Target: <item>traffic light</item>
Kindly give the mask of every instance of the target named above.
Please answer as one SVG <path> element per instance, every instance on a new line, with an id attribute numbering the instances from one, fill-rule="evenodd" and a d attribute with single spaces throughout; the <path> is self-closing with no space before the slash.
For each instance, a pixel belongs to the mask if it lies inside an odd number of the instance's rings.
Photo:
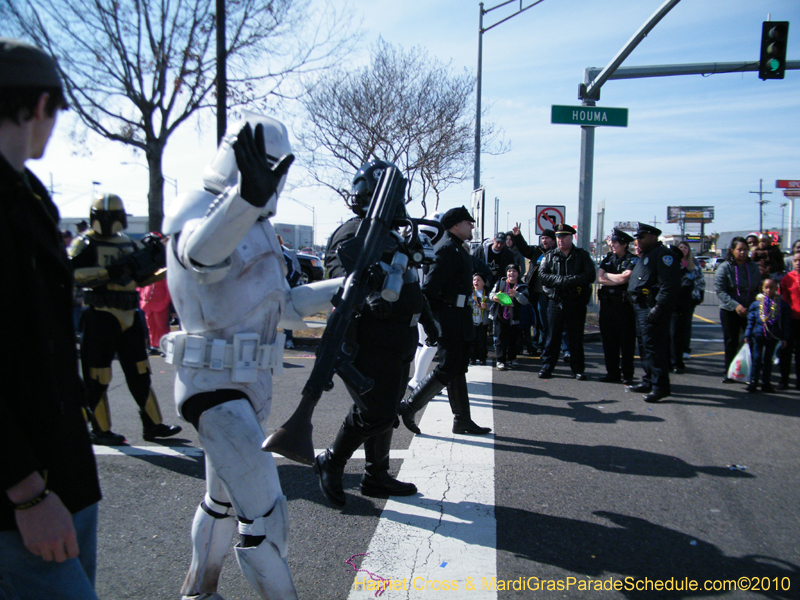
<path id="1" fill-rule="evenodd" d="M 762 25 L 761 51 L 759 65 L 759 78 L 763 80 L 772 79 L 783 79 L 785 73 L 789 21 L 766 21 Z"/>

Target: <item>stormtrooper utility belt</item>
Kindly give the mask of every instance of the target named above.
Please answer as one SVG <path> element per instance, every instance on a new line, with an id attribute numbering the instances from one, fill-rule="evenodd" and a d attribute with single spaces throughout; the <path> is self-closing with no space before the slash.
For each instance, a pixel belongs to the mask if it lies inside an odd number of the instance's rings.
<path id="1" fill-rule="evenodd" d="M 260 335 L 253 333 L 242 333 L 233 335 L 233 343 L 229 343 L 224 340 L 207 338 L 201 335 L 195 335 L 182 332 L 172 332 L 162 337 L 160 344 L 168 363 L 180 366 L 201 369 L 220 370 L 231 369 L 231 382 L 255 382 L 258 378 L 258 371 L 271 369 L 273 374 L 277 376 L 282 370 L 285 334 L 281 332 L 276 334 L 275 343 L 268 345 L 260 343 Z"/>

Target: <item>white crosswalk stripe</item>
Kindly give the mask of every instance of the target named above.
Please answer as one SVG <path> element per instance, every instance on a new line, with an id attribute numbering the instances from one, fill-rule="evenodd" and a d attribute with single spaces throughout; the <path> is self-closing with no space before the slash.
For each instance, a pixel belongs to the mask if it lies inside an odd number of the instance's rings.
<path id="1" fill-rule="evenodd" d="M 413 482 L 421 494 L 408 498 L 388 499 L 356 579 L 366 585 L 354 586 L 349 596 L 350 600 L 373 598 L 378 585 L 394 586 L 405 598 L 461 597 L 467 592 L 470 598 L 496 599 L 496 592 L 482 589 L 482 580 L 496 576 L 496 525 L 494 505 L 494 436 L 456 436 L 451 433 L 453 418 L 446 396 L 440 395 L 429 404 L 419 425 L 424 435 L 414 437 L 398 476 L 399 480 Z M 493 427 L 491 367 L 471 367 L 468 376 L 472 417 L 479 425 Z"/>

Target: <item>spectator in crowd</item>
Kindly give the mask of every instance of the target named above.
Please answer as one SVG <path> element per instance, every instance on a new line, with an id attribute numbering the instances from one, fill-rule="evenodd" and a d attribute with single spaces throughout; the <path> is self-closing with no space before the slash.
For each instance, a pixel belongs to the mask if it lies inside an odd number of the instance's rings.
<path id="1" fill-rule="evenodd" d="M 795 386 L 800 390 L 800 250 L 793 255 L 793 270 L 785 275 L 780 284 L 780 292 L 782 297 L 790 307 L 790 320 L 789 335 L 785 338 L 788 344 L 780 350 L 781 389 L 788 389 L 793 355 L 794 355 L 796 381 Z"/>
<path id="2" fill-rule="evenodd" d="M 794 254 L 800 251 L 800 240 L 796 240 L 792 245 L 792 249 L 788 256 L 785 257 L 784 262 L 784 270 L 786 274 L 791 273 L 794 269 Z"/>
<path id="3" fill-rule="evenodd" d="M 732 239 L 725 261 L 715 272 L 715 289 L 720 307 L 720 321 L 723 332 L 723 340 L 725 357 L 723 383 L 733 383 L 732 379 L 727 376 L 730 365 L 741 345 L 740 340 L 747 324 L 747 316 L 748 308 L 755 299 L 760 286 L 761 276 L 758 266 L 750 259 L 747 243 L 744 238 L 736 236 Z"/>
<path id="4" fill-rule="evenodd" d="M 549 298 L 547 319 L 549 332 L 546 347 L 542 360 L 542 366 L 538 376 L 544 379 L 550 378 L 559 356 L 562 339 L 562 332 L 566 330 L 572 355 L 570 365 L 572 372 L 577 380 L 586 380 L 585 368 L 584 347 L 583 343 L 587 306 L 591 298 L 591 285 L 595 280 L 596 274 L 594 262 L 588 252 L 574 245 L 573 238 L 575 231 L 571 226 L 561 223 L 555 227 L 557 248 L 548 252 L 542 261 L 539 270 L 539 277 L 542 283 L 544 292 Z"/>
<path id="5" fill-rule="evenodd" d="M 533 346 L 531 333 L 532 329 L 535 324 L 535 313 L 531 302 L 521 306 L 519 312 L 519 323 L 520 333 L 517 345 L 517 354 L 521 354 L 524 349 L 531 356 L 535 355 L 535 350 Z M 520 281 L 527 283 L 528 268 L 533 268 L 533 263 L 526 264 L 526 258 L 519 250 L 514 243 L 512 231 L 506 234 L 506 245 L 514 254 L 516 263 L 519 267 L 520 277 Z"/>
<path id="6" fill-rule="evenodd" d="M 60 216 L 43 183 L 25 166 L 28 160 L 42 158 L 57 119 L 57 112 L 68 107 L 54 58 L 38 48 L 17 40 L 0 39 L 0 247 L 10 288 L 0 296 L 0 310 L 4 316 L 0 332 L 5 357 L 0 363 L 0 452 L 4 455 L 0 469 L 0 597 L 26 599 L 98 600 L 94 590 L 97 540 L 97 506 L 101 496 L 96 466 L 82 412 L 84 402 L 83 387 L 79 374 L 72 317 L 72 274 L 58 230 Z"/>
<path id="7" fill-rule="evenodd" d="M 516 223 L 512 231 L 512 237 L 517 248 L 530 262 L 530 267 L 523 280 L 529 287 L 530 304 L 534 312 L 534 320 L 535 334 L 532 339 L 533 355 L 542 355 L 547 341 L 548 326 L 547 313 L 548 297 L 543 291 L 541 282 L 538 276 L 542 259 L 545 253 L 556 247 L 556 237 L 553 230 L 544 230 L 540 238 L 540 246 L 529 246 L 520 232 L 520 223 Z"/>
<path id="8" fill-rule="evenodd" d="M 143 287 L 139 288 L 139 306 L 143 313 L 148 334 L 149 349 L 148 354 L 152 356 L 162 355 L 159 345 L 161 338 L 170 331 L 169 318 L 171 300 L 167 286 L 166 278 L 159 280 Z M 162 235 L 156 232 L 148 234 L 163 244 L 166 240 Z"/>
<path id="9" fill-rule="evenodd" d="M 498 232 L 495 236 L 493 240 L 487 240 L 477 247 L 473 252 L 474 257 L 483 261 L 490 268 L 492 279 L 487 285 L 493 286 L 503 275 L 508 264 L 515 262 L 515 258 L 513 253 L 505 244 L 506 236 L 504 232 Z"/>
<path id="10" fill-rule="evenodd" d="M 754 233 L 750 233 L 752 234 L 747 235 L 745 239 L 748 248 L 748 252 L 751 252 L 759 247 L 760 236 Z"/>
<path id="11" fill-rule="evenodd" d="M 599 266 L 597 281 L 601 286 L 597 294 L 600 302 L 599 323 L 606 368 L 606 374 L 599 379 L 603 382 L 617 383 L 621 382 L 625 385 L 632 385 L 634 376 L 634 360 L 636 341 L 636 326 L 634 310 L 625 293 L 632 270 L 638 260 L 629 250 L 629 244 L 635 239 L 627 233 L 615 227 L 610 238 L 611 251 L 604 258 Z"/>
<path id="12" fill-rule="evenodd" d="M 76 230 L 77 234 L 81 234 L 88 230 L 89 228 L 88 222 L 85 220 L 81 220 L 76 226 Z"/>
<path id="13" fill-rule="evenodd" d="M 693 314 L 696 306 L 703 302 L 705 289 L 705 278 L 699 264 L 695 260 L 691 248 L 685 240 L 678 244 L 678 249 L 683 257 L 680 262 L 681 270 L 681 283 L 670 323 L 671 345 L 671 364 L 673 373 L 679 374 L 685 371 L 684 353 L 687 353 L 690 346 Z"/>
<path id="14" fill-rule="evenodd" d="M 421 409 L 446 386 L 450 404 L 454 417 L 452 433 L 486 435 L 492 430 L 472 422 L 466 377 L 469 364 L 470 350 L 475 333 L 470 309 L 467 300 L 472 291 L 473 262 L 463 243 L 471 239 L 474 219 L 464 206 L 448 210 L 442 217 L 441 222 L 446 232 L 435 248 L 435 260 L 428 273 L 422 288 L 441 327 L 441 337 L 439 341 L 440 362 L 401 404 L 398 411 L 406 428 L 419 435 L 420 431 L 414 420 L 416 413 Z"/>
<path id="15" fill-rule="evenodd" d="M 522 307 L 529 303 L 527 285 L 520 281 L 520 271 L 518 265 L 510 262 L 506 270 L 506 276 L 496 283 L 489 299 L 494 303 L 491 311 L 499 333 L 495 346 L 497 362 L 496 368 L 501 371 L 516 367 L 517 343 L 520 333 L 519 319 Z"/>
<path id="16" fill-rule="evenodd" d="M 747 327 L 745 333 L 745 343 L 750 344 L 752 355 L 752 365 L 749 383 L 746 388 L 751 393 L 756 391 L 760 374 L 762 382 L 762 390 L 769 393 L 775 391 L 770 381 L 773 363 L 773 358 L 776 347 L 780 341 L 782 349 L 786 347 L 791 328 L 790 307 L 778 293 L 778 284 L 771 276 L 767 276 L 762 282 L 762 292 L 749 307 Z"/>
<path id="17" fill-rule="evenodd" d="M 774 244 L 771 235 L 765 232 L 760 237 L 758 246 L 752 250 L 750 258 L 756 263 L 759 269 L 762 279 L 770 274 L 778 283 L 784 273 L 785 268 L 783 255 L 779 248 Z"/>
<path id="18" fill-rule="evenodd" d="M 526 259 L 515 245 L 513 237 L 513 230 L 510 232 L 506 233 L 505 243 L 507 248 L 512 251 L 514 258 L 514 262 L 518 265 L 521 276 L 521 281 L 524 280 L 527 274 Z"/>
<path id="19" fill-rule="evenodd" d="M 62 241 L 66 250 L 71 245 L 73 238 L 71 231 L 67 229 L 61 231 Z"/>
<path id="20" fill-rule="evenodd" d="M 669 375 L 669 323 L 680 283 L 680 269 L 678 257 L 658 240 L 661 230 L 640 221 L 635 235 L 639 252 L 639 259 L 633 269 L 628 285 L 628 293 L 633 303 L 636 320 L 636 327 L 645 375 L 641 383 L 625 388 L 630 391 L 643 392 L 645 402 L 655 403 L 671 394 Z"/>
<path id="21" fill-rule="evenodd" d="M 488 292 L 486 289 L 484 275 L 476 272 L 473 276 L 473 291 L 470 297 L 470 304 L 472 311 L 473 322 L 475 329 L 475 339 L 472 345 L 470 360 L 470 365 L 486 365 L 488 353 L 487 343 L 488 337 L 488 330 L 491 324 L 489 316 L 489 305 Z"/>

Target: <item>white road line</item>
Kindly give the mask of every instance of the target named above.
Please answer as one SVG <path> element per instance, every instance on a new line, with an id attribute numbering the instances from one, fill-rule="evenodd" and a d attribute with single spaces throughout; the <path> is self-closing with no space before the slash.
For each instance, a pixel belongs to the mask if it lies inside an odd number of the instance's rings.
<path id="1" fill-rule="evenodd" d="M 452 434 L 452 414 L 446 396 L 441 395 L 430 402 L 419 425 L 424 435 L 414 437 L 398 476 L 400 480 L 413 482 L 421 492 L 417 497 L 388 499 L 360 569 L 365 570 L 354 574 L 354 579 L 370 582 L 369 572 L 387 581 L 387 596 L 408 598 L 462 597 L 496 599 L 496 591 L 482 590 L 482 580 L 496 577 L 496 538 L 494 464 L 494 436 L 456 436 Z M 468 374 L 469 390 L 473 419 L 480 425 L 493 427 L 491 367 L 471 367 Z M 349 600 L 373 598 L 380 582 L 351 588 Z M 403 586 L 388 589 L 388 585 Z"/>
<path id="2" fill-rule="evenodd" d="M 152 446 L 94 446 L 94 452 L 96 456 L 160 456 L 183 457 L 194 457 L 203 455 L 203 449 L 198 447 L 193 447 L 161 446 L 154 445 Z M 405 460 L 414 455 L 412 449 L 406 450 L 392 450 L 391 454 L 391 458 Z M 354 454 L 352 459 L 365 459 L 364 450 L 359 448 Z M 280 455 L 274 455 L 276 460 L 281 461 L 290 462 Z M 324 451 L 324 449 L 314 449 L 315 456 Z"/>

